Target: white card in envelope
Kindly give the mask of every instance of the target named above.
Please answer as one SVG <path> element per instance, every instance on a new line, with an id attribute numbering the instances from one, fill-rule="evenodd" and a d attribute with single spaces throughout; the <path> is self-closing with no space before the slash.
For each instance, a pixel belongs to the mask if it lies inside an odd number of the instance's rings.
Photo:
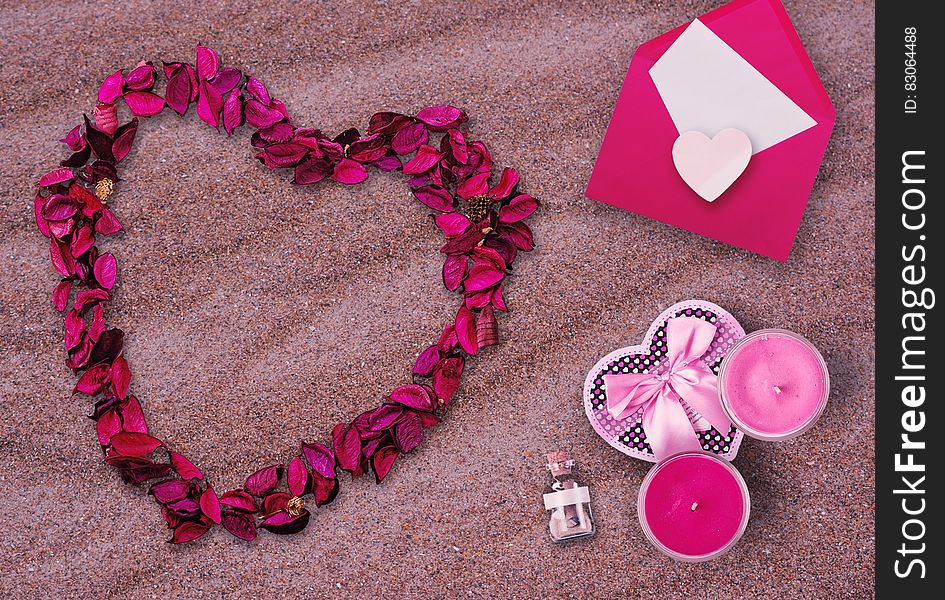
<path id="1" fill-rule="evenodd" d="M 648 71 L 679 133 L 698 130 L 712 137 L 723 129 L 733 127 L 744 131 L 751 141 L 753 155 L 818 124 L 815 120 L 707 27 L 696 19 Z"/>

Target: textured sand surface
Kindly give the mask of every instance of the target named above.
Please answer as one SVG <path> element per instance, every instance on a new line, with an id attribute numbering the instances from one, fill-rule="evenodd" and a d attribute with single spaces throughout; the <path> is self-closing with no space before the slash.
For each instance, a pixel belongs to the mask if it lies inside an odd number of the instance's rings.
<path id="1" fill-rule="evenodd" d="M 408 2 L 386 5 L 309 3 L 171 3 L 3 2 L 0 73 L 0 271 L 4 276 L 0 306 L 0 514 L 0 591 L 9 598 L 288 597 L 707 597 L 865 598 L 873 594 L 873 10 L 870 2 L 790 2 L 787 8 L 837 109 L 837 124 L 789 262 L 784 265 L 582 197 L 631 53 L 638 44 L 719 4 L 715 2 Z M 475 135 L 489 141 L 498 163 L 520 169 L 526 190 L 545 204 L 532 221 L 539 249 L 519 260 L 507 294 L 513 312 L 499 324 L 505 341 L 473 362 L 449 419 L 379 487 L 366 480 L 353 483 L 297 537 L 260 536 L 255 544 L 241 544 L 221 530 L 187 547 L 173 547 L 152 500 L 102 466 L 86 399 L 68 396 L 75 379 L 63 364 L 61 321 L 48 302 L 56 278 L 31 215 L 32 183 L 62 155 L 57 140 L 91 107 L 102 76 L 143 59 L 188 59 L 197 41 L 216 47 L 225 62 L 259 76 L 302 123 L 332 131 L 365 124 L 375 109 L 410 111 L 443 101 L 467 108 Z M 317 439 L 406 379 L 414 356 L 452 315 L 454 303 L 439 283 L 438 235 L 399 177 L 377 174 L 355 189 L 329 184 L 299 189 L 253 162 L 246 133 L 230 139 L 212 132 L 191 114 L 181 122 L 169 113 L 143 124 L 114 206 L 129 231 L 103 245 L 118 255 L 121 271 L 111 322 L 127 331 L 127 352 L 152 429 L 203 466 L 217 487 L 237 486 L 254 467 L 289 458 L 300 438 Z M 748 532 L 730 554 L 706 565 L 676 564 L 652 552 L 636 523 L 636 491 L 649 465 L 621 456 L 594 434 L 583 413 L 580 395 L 585 372 L 609 350 L 637 341 L 664 306 L 689 297 L 703 297 L 727 307 L 748 330 L 781 325 L 803 333 L 823 351 L 831 369 L 833 394 L 822 421 L 800 440 L 778 445 L 747 440 L 735 462 L 751 488 L 753 507 Z M 541 454 L 558 446 L 572 449 L 591 488 L 599 535 L 565 547 L 551 544 L 540 499 L 546 483 Z"/>

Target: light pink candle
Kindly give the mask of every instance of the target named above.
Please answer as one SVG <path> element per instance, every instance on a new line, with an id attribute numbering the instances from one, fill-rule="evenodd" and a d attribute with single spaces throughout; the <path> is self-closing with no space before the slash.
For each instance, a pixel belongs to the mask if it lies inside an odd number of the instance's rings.
<path id="1" fill-rule="evenodd" d="M 750 510 L 750 501 L 747 486 L 738 471 L 726 461 L 712 454 L 699 452 L 683 452 L 663 460 L 648 473 L 641 486 L 638 499 L 638 516 L 644 532 L 649 540 L 661 551 L 678 560 L 693 562 L 708 560 L 717 557 L 734 545 L 746 528 Z"/>
<path id="2" fill-rule="evenodd" d="M 819 417 L 823 411 L 829 395 L 829 377 L 824 359 L 813 345 L 800 335 L 785 330 L 769 329 L 754 332 L 746 336 L 733 346 L 723 361 L 719 376 L 719 391 L 722 405 L 734 423 L 748 435 L 759 439 L 776 441 L 793 438 L 808 429 Z"/>

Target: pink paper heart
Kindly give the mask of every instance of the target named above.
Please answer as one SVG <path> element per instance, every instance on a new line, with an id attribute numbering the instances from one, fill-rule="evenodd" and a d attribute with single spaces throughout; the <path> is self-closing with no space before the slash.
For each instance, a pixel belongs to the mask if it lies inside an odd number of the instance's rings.
<path id="1" fill-rule="evenodd" d="M 752 154 L 751 142 L 746 134 L 739 129 L 728 128 L 718 132 L 712 139 L 700 131 L 687 131 L 679 136 L 673 146 L 672 153 L 675 166 L 683 180 L 701 197 L 710 202 L 716 199 L 737 180 L 747 166 Z"/>

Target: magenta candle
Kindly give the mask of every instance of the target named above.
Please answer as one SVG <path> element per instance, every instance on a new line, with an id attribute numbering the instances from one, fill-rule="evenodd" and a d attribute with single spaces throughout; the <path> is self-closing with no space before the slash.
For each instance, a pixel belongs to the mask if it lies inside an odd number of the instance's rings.
<path id="1" fill-rule="evenodd" d="M 750 501 L 747 486 L 738 471 L 726 461 L 710 453 L 684 452 L 666 458 L 648 472 L 641 486 L 638 499 L 638 516 L 645 535 L 661 551 L 677 560 L 692 562 L 705 561 L 719 556 L 736 543 L 746 528 L 750 510 Z"/>
<path id="2" fill-rule="evenodd" d="M 829 375 L 823 358 L 814 346 L 799 334 L 779 329 L 769 329 L 754 332 L 739 340 L 724 358 L 719 374 L 718 387 L 722 406 L 736 426 L 752 437 L 772 441 L 789 439 L 801 434 L 815 423 L 825 408 L 829 394 Z"/>

